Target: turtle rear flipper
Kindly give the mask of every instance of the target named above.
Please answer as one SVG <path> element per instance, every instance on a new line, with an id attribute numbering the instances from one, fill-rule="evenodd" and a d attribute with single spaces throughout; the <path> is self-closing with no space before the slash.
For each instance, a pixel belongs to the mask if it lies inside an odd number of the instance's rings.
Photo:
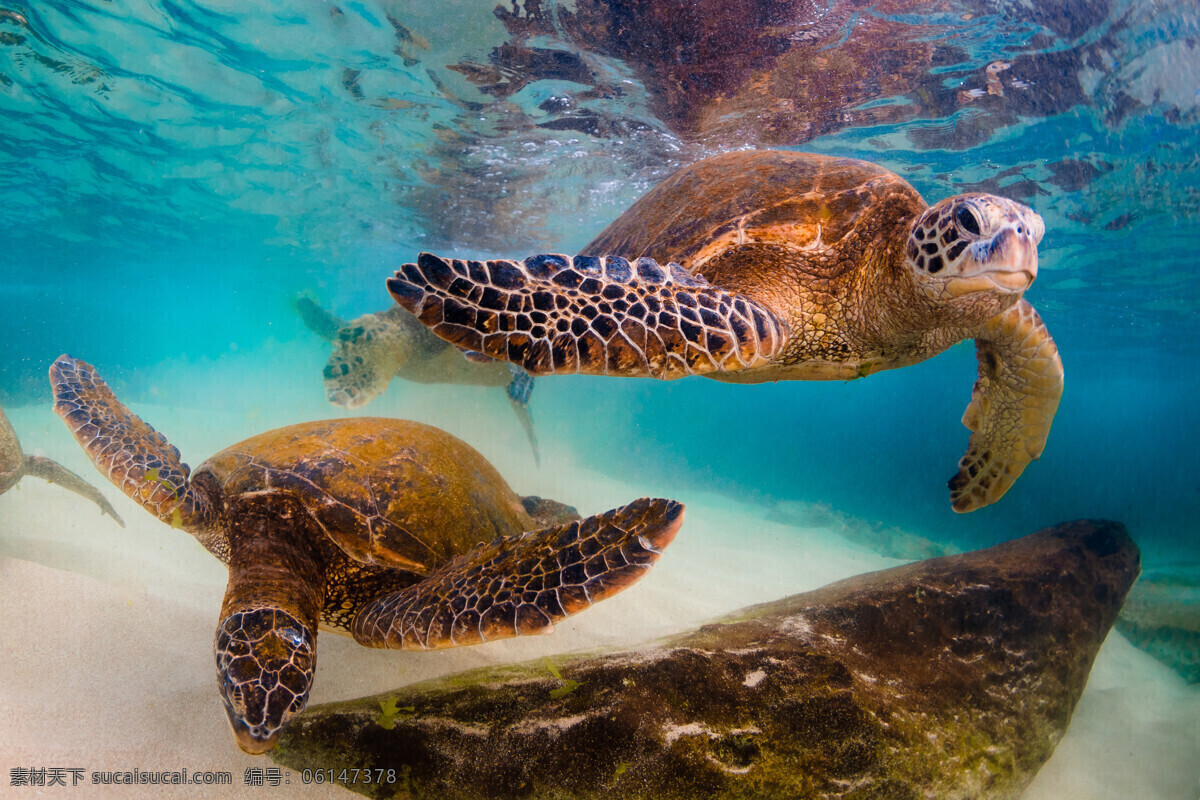
<path id="1" fill-rule="evenodd" d="M 531 413 L 528 407 L 529 400 L 533 389 L 534 379 L 527 371 L 517 365 L 508 364 L 513 376 L 506 389 L 506 393 L 531 445 L 535 465 L 540 466 L 540 453 Z"/>
<path id="2" fill-rule="evenodd" d="M 510 399 L 511 405 L 526 434 L 531 447 L 534 460 L 536 466 L 540 467 L 540 452 L 532 417 L 527 405 Z"/>
<path id="3" fill-rule="evenodd" d="M 189 483 L 189 467 L 180 460 L 179 451 L 160 434 L 119 401 L 93 367 L 81 360 L 63 354 L 50 367 L 50 380 L 55 400 L 55 411 L 63 419 L 100 472 L 126 494 L 162 520 L 176 526 L 190 527 L 207 519 L 211 507 L 208 498 Z"/>
<path id="4" fill-rule="evenodd" d="M 631 262 L 619 257 L 540 255 L 518 261 L 498 260 L 483 262 L 442 259 L 424 252 L 414 264 L 405 264 L 387 283 L 393 298 L 442 338 L 455 345 L 522 366 L 532 375 L 576 373 L 673 379 L 687 375 L 745 370 L 766 364 L 778 355 L 787 339 L 787 327 L 769 309 L 744 296 L 727 292 L 691 275 L 674 263 L 662 266 L 647 257 Z"/>
<path id="5" fill-rule="evenodd" d="M 553 526 L 484 544 L 443 566 L 421 582 L 367 603 L 355 618 L 351 629 L 355 640 L 366 646 L 416 650 L 437 649 L 537 633 L 551 633 L 554 623 L 624 589 L 646 574 L 681 526 L 684 506 L 674 500 L 642 499 L 620 508 L 582 520 Z"/>
<path id="6" fill-rule="evenodd" d="M 31 455 L 25 459 L 25 474 L 38 477 L 72 491 L 96 504 L 102 512 L 113 518 L 121 527 L 125 527 L 125 523 L 108 501 L 95 487 L 67 468 L 50 459 L 39 456 Z"/>
<path id="7" fill-rule="evenodd" d="M 966 453 L 960 461 L 958 473 L 949 480 L 952 506 L 956 512 L 968 512 L 997 501 L 1011 486 L 1030 462 L 1041 456 L 1063 390 L 1064 371 L 1057 347 L 1035 309 L 1023 298 L 1008 311 L 990 320 L 976 337 L 979 371 L 970 402 L 961 421 L 972 432 Z"/>

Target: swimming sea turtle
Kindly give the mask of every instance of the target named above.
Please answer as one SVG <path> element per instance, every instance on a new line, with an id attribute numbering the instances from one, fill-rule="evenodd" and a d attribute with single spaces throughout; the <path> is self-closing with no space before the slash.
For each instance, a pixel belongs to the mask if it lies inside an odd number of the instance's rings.
<path id="1" fill-rule="evenodd" d="M 104 514 L 108 515 L 124 528 L 124 522 L 107 500 L 96 488 L 71 471 L 51 459 L 40 456 L 24 454 L 16 434 L 2 409 L 0 409 L 0 494 L 5 493 L 25 476 L 39 477 L 49 482 L 57 484 L 82 496 L 96 504 Z"/>
<path id="2" fill-rule="evenodd" d="M 533 388 L 533 378 L 521 367 L 476 354 L 465 354 L 432 333 L 409 313 L 396 306 L 346 322 L 323 308 L 310 297 L 302 295 L 295 303 L 298 312 L 309 329 L 333 345 L 334 350 L 323 371 L 327 400 L 340 407 L 354 409 L 365 405 L 385 391 L 393 376 L 418 383 L 442 383 L 487 386 L 505 386 L 511 404 L 530 442 L 536 463 L 541 461 L 528 404 Z"/>
<path id="3" fill-rule="evenodd" d="M 706 159 L 675 173 L 635 203 L 577 256 L 541 255 L 520 261 L 450 262 L 425 253 L 387 281 L 393 297 L 439 335 L 458 346 L 517 363 L 534 375 L 575 372 L 670 379 L 695 374 L 740 384 L 795 379 L 851 379 L 925 360 L 963 339 L 975 339 L 980 373 L 962 422 L 972 431 L 967 452 L 949 483 L 953 508 L 963 513 L 997 501 L 1043 448 L 1064 384 L 1058 351 L 1035 309 L 1021 296 L 1037 275 L 1037 245 L 1045 231 L 1042 219 L 1025 205 L 987 194 L 960 194 L 927 207 L 917 192 L 896 174 L 864 161 L 783 151 L 739 151 Z"/>
<path id="4" fill-rule="evenodd" d="M 264 433 L 221 451 L 191 473 L 167 440 L 118 401 L 90 364 L 63 355 L 49 369 L 58 412 L 104 475 L 154 515 L 190 533 L 230 568 L 214 646 L 220 690 L 238 744 L 249 753 L 266 752 L 290 718 L 305 707 L 313 677 L 317 623 L 373 648 L 434 649 L 551 631 L 555 622 L 624 588 L 645 574 L 682 524 L 683 505 L 668 499 L 645 499 L 580 521 L 573 509 L 550 500 L 517 496 L 481 454 L 450 434 L 420 423 L 380 418 L 343 419 L 298 424 Z"/>

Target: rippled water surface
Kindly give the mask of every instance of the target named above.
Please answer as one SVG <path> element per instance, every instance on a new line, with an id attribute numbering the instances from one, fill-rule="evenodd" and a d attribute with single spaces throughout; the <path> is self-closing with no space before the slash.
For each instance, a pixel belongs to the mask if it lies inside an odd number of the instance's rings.
<path id="1" fill-rule="evenodd" d="M 306 290 L 347 318 L 387 306 L 381 282 L 390 268 L 424 248 L 465 255 L 519 256 L 538 251 L 573 252 L 670 170 L 711 153 L 739 147 L 785 147 L 872 158 L 902 173 L 930 200 L 964 190 L 990 191 L 1028 202 L 1048 221 L 1040 276 L 1029 296 L 1048 321 L 1067 363 L 1068 390 L 1047 455 L 1002 507 L 962 522 L 943 515 L 937 485 L 961 442 L 956 418 L 970 382 L 970 356 L 962 352 L 857 386 L 784 385 L 755 395 L 697 381 L 686 385 L 588 383 L 612 402 L 585 409 L 549 384 L 534 408 L 587 445 L 589 432 L 633 438 L 646 455 L 624 469 L 679 469 L 737 492 L 853 499 L 869 513 L 999 537 L 1065 515 L 1104 514 L 1153 523 L 1144 533 L 1185 544 L 1200 498 L 1195 472 L 1196 253 L 1200 248 L 1197 15 L 1191 4 L 1134 2 L 924 3 L 703 2 L 453 3 L 294 3 L 54 2 L 0 8 L 0 173 L 6 268 L 0 280 L 0 395 L 8 405 L 45 401 L 45 364 L 62 351 L 82 353 L 149 391 L 162 360 L 197 362 L 260 351 L 265 344 L 307 343 L 289 300 Z M 880 456 L 925 459 L 931 480 L 912 483 Z"/>
<path id="2" fill-rule="evenodd" d="M 47 365 L 65 351 L 94 362 L 130 402 L 169 405 L 202 428 L 207 413 L 234 414 L 244 435 L 288 422 L 346 413 L 326 404 L 320 378 L 329 347 L 304 327 L 293 301 L 304 293 L 346 319 L 391 306 L 383 280 L 421 250 L 471 257 L 577 251 L 644 192 L 681 165 L 737 148 L 786 148 L 869 159 L 899 172 L 931 202 L 962 191 L 988 191 L 1028 203 L 1047 221 L 1038 279 L 1027 294 L 1058 342 L 1066 368 L 1066 392 L 1045 452 L 999 504 L 963 517 L 950 512 L 944 486 L 967 440 L 960 422 L 976 369 L 969 342 L 921 365 L 849 383 L 785 383 L 752 388 L 692 379 L 675 382 L 568 377 L 539 380 L 530 405 L 543 445 L 631 483 L 662 481 L 776 510 L 789 504 L 965 547 L 996 542 L 1072 517 L 1111 517 L 1127 523 L 1151 565 L 1168 569 L 1200 559 L 1200 427 L 1197 423 L 1200 314 L 1200 11 L 1188 0 L 981 0 L 845 2 L 838 0 L 528 0 L 495 6 L 488 2 L 241 2 L 170 0 L 0 0 L 0 404 L 10 411 L 48 404 Z M 502 442 L 516 424 L 497 390 L 469 387 L 427 420 L 455 430 L 455 414 L 492 421 Z M 397 384 L 365 412 L 406 417 L 423 389 Z"/>

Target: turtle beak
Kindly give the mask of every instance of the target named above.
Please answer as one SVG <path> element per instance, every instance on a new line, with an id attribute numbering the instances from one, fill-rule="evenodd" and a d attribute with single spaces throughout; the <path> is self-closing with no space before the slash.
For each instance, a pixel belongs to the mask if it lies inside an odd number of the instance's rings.
<path id="1" fill-rule="evenodd" d="M 1044 224 L 1039 216 L 1030 212 L 1026 219 L 1006 224 L 992 238 L 971 245 L 975 267 L 964 270 L 966 274 L 950 279 L 945 287 L 947 292 L 952 298 L 982 291 L 1003 294 L 1020 294 L 1027 290 L 1036 278 L 1038 270 L 1038 243 L 1044 233 Z"/>
<path id="2" fill-rule="evenodd" d="M 262 755 L 274 747 L 279 736 L 279 730 L 265 737 L 257 736 L 240 720 L 235 720 L 230 714 L 229 721 L 236 740 L 241 750 L 250 755 Z"/>
<path id="3" fill-rule="evenodd" d="M 273 748 L 281 731 L 292 717 L 306 706 L 315 666 L 315 638 L 310 627 L 281 608 L 264 607 L 231 613 L 219 624 L 214 646 L 218 685 L 228 720 L 240 748 L 248 754 L 261 754 Z"/>

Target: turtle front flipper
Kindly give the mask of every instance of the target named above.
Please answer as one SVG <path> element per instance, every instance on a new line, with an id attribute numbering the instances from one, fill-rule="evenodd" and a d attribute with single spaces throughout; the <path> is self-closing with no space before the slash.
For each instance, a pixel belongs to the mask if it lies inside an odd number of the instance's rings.
<path id="1" fill-rule="evenodd" d="M 532 418 L 528 405 L 533 388 L 534 378 L 522 368 L 513 364 L 508 364 L 513 376 L 505 391 L 524 430 L 531 446 L 535 464 L 540 467 L 540 453 Z"/>
<path id="2" fill-rule="evenodd" d="M 970 403 L 962 419 L 963 424 L 972 431 L 967 451 L 959 463 L 959 471 L 949 482 L 953 509 L 958 512 L 968 512 L 997 501 L 1018 478 L 1028 463 L 1040 457 L 1061 397 L 1064 381 L 1063 366 L 1055 344 L 1036 310 L 1023 299 L 1007 311 L 988 321 L 976 335 L 979 372 Z"/>
<path id="3" fill-rule="evenodd" d="M 537 255 L 520 262 L 507 260 L 479 261 L 445 260 L 424 252 L 414 264 L 405 264 L 387 283 L 393 298 L 442 338 L 459 347 L 522 366 L 532 375 L 576 373 L 672 379 L 688 375 L 745 370 L 768 363 L 780 352 L 787 338 L 787 326 L 765 307 L 744 296 L 726 292 L 672 264 L 662 266 L 647 257 L 631 262 L 619 257 Z"/>
<path id="4" fill-rule="evenodd" d="M 121 527 L 125 527 L 125 523 L 108 501 L 95 487 L 67 468 L 50 459 L 39 456 L 31 455 L 25 459 L 25 474 L 38 477 L 67 489 L 89 500 L 98 506 L 102 512 L 113 518 Z"/>
<path id="5" fill-rule="evenodd" d="M 63 419 L 100 472 L 122 491 L 160 519 L 178 527 L 191 528 L 206 521 L 211 514 L 211 504 L 207 496 L 188 481 L 189 467 L 180 460 L 179 451 L 160 434 L 121 403 L 91 365 L 63 354 L 52 364 L 49 374 L 55 401 L 55 411 Z"/>
<path id="6" fill-rule="evenodd" d="M 475 644 L 491 640 L 552 631 L 554 623 L 624 589 L 644 575 L 675 536 L 682 522 L 684 505 L 667 499 L 642 499 L 620 508 L 582 520 L 548 527 L 484 544 L 436 570 L 422 582 L 370 601 L 357 614 L 351 627 L 354 638 L 365 646 L 415 650 L 425 650 Z"/>
<path id="7" fill-rule="evenodd" d="M 336 339 L 339 330 L 346 326 L 346 322 L 323 307 L 309 293 L 303 293 L 294 300 L 294 306 L 302 321 L 309 330 L 327 342 L 333 343 Z"/>

